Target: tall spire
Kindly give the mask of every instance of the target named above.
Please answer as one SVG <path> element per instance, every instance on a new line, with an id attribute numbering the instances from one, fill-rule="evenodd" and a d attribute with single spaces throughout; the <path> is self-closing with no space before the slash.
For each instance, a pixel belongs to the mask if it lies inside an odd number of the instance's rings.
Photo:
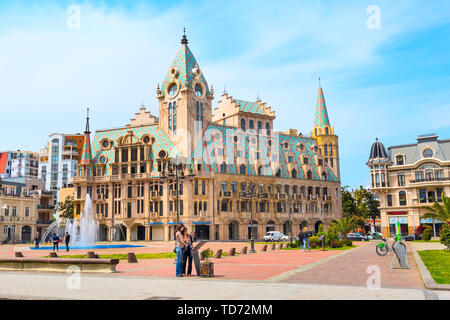
<path id="1" fill-rule="evenodd" d="M 84 143 L 82 153 L 82 158 L 81 156 L 80 164 L 84 165 L 93 163 L 92 162 L 92 152 L 90 139 L 89 118 L 89 108 L 87 108 L 86 128 L 84 134 L 85 132 Z"/>
<path id="2" fill-rule="evenodd" d="M 186 28 L 184 28 L 183 33 L 183 38 L 182 36 L 181 44 L 186 45 L 188 44 L 188 40 L 186 36 Z"/>
<path id="3" fill-rule="evenodd" d="M 89 124 L 89 108 L 87 108 L 87 112 L 86 123 L 85 133 L 84 131 L 85 135 L 86 133 L 90 133 Z"/>
<path id="4" fill-rule="evenodd" d="M 314 128 L 318 128 L 331 127 L 330 122 L 328 116 L 326 105 L 322 88 L 320 82 L 320 77 L 319 79 L 319 88 L 318 93 L 316 110 L 315 117 Z"/>

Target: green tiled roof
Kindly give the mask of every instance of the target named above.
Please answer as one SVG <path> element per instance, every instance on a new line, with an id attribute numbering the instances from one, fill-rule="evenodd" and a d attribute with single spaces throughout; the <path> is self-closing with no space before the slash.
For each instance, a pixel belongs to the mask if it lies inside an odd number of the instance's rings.
<path id="1" fill-rule="evenodd" d="M 162 84 L 161 91 L 164 92 L 171 81 L 171 75 L 170 71 L 174 68 L 179 71 L 178 78 L 180 81 L 181 88 L 187 87 L 188 88 L 193 89 L 192 83 L 195 75 L 193 71 L 194 67 L 199 69 L 199 66 L 187 44 L 183 44 L 179 50 Z M 206 92 L 209 96 L 210 92 L 207 83 L 202 73 L 199 79 L 203 84 L 206 90 Z"/>
<path id="2" fill-rule="evenodd" d="M 318 93 L 317 103 L 316 110 L 314 126 L 316 129 L 316 127 L 320 128 L 327 127 L 325 126 L 331 127 L 329 120 L 326 106 L 323 91 L 321 87 L 320 86 Z"/>
<path id="3" fill-rule="evenodd" d="M 252 102 L 240 100 L 235 100 L 236 103 L 239 107 L 241 111 L 246 112 L 263 115 L 267 115 L 267 114 L 261 105 L 256 102 Z"/>

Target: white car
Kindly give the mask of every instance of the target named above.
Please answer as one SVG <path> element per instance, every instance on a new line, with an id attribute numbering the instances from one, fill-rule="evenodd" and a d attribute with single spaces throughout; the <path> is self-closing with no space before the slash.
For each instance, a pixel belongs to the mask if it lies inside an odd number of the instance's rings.
<path id="1" fill-rule="evenodd" d="M 264 241 L 268 242 L 269 241 L 273 242 L 274 241 L 282 241 L 284 235 L 282 234 L 278 231 L 268 231 L 264 237 Z"/>
<path id="2" fill-rule="evenodd" d="M 289 236 L 282 234 L 281 242 L 282 241 L 289 241 L 290 240 Z"/>

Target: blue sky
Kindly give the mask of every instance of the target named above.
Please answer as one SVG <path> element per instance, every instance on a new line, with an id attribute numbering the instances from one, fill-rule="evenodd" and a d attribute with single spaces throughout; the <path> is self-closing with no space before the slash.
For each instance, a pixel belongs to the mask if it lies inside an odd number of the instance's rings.
<path id="1" fill-rule="evenodd" d="M 276 111 L 275 128 L 283 131 L 293 127 L 308 134 L 313 124 L 318 81 L 321 77 L 331 123 L 340 139 L 342 184 L 353 187 L 369 185 L 369 174 L 365 165 L 372 144 L 377 136 L 386 146 L 414 142 L 418 134 L 437 133 L 443 139 L 450 138 L 450 40 L 450 1 L 321 1 L 156 1 L 56 1 L 0 1 L 0 105 L 2 113 L 0 136 L 0 149 L 40 150 L 52 132 L 83 132 L 85 107 L 90 106 L 92 111 L 91 127 L 97 129 L 125 125 L 137 110 L 142 100 L 153 113 L 157 115 L 156 85 L 161 83 L 178 49 L 183 27 L 187 28 L 189 44 L 208 81 L 216 90 L 215 105 L 224 87 L 235 98 L 254 100 L 257 94 Z M 368 29 L 366 23 L 370 16 L 366 11 L 371 4 L 380 7 L 381 29 Z M 80 30 L 67 28 L 68 5 L 77 5 L 80 9 Z"/>

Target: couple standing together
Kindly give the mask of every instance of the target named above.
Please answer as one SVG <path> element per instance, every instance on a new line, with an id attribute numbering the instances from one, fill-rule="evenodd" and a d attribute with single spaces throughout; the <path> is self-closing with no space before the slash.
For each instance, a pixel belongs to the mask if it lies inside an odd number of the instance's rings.
<path id="1" fill-rule="evenodd" d="M 186 274 L 186 265 L 188 269 L 187 272 L 187 276 L 191 276 L 192 268 L 192 252 L 193 244 L 194 240 L 191 234 L 189 234 L 187 228 L 182 224 L 178 224 L 175 229 L 175 238 L 176 244 L 175 248 L 176 258 L 176 277 L 184 277 Z"/>
<path id="2" fill-rule="evenodd" d="M 305 228 L 299 232 L 298 237 L 300 243 L 300 247 L 301 251 L 306 251 L 306 247 L 307 245 L 309 252 L 310 250 L 309 239 L 312 235 L 312 233 L 311 232 L 307 230 L 307 227 L 303 227 Z"/>

